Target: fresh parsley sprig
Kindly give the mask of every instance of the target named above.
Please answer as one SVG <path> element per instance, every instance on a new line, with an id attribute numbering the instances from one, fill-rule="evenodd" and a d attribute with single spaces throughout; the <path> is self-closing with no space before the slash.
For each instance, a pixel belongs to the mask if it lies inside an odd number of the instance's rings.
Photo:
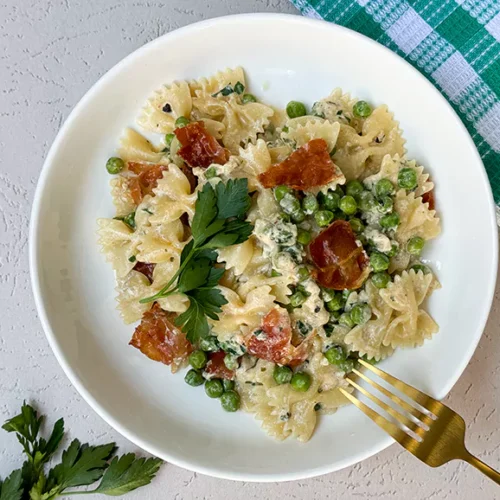
<path id="1" fill-rule="evenodd" d="M 114 456 L 117 449 L 114 443 L 97 446 L 90 446 L 75 439 L 63 453 L 61 461 L 46 474 L 44 468 L 58 448 L 64 436 L 64 422 L 62 418 L 56 422 L 48 441 L 38 435 L 45 416 L 39 416 L 32 406 L 23 403 L 20 414 L 6 421 L 2 428 L 8 432 L 14 432 L 27 458 L 22 467 L 12 472 L 4 481 L 0 480 L 0 500 L 52 500 L 62 495 L 97 493 L 114 496 L 118 496 L 150 483 L 163 462 L 156 458 L 138 458 L 133 454 L 126 454 L 119 458 Z M 99 486 L 92 490 L 71 490 L 71 488 L 90 485 L 100 480 Z"/>
<path id="2" fill-rule="evenodd" d="M 165 286 L 157 294 L 139 301 L 143 303 L 152 302 L 176 293 L 182 293 L 188 296 L 191 306 L 176 319 L 176 325 L 180 326 L 192 343 L 208 335 L 209 329 L 207 317 L 217 320 L 222 306 L 228 302 L 216 287 L 224 272 L 224 267 L 216 268 L 217 256 L 215 250 L 247 241 L 252 232 L 253 226 L 244 219 L 251 203 L 247 179 L 231 179 L 227 183 L 219 182 L 214 188 L 210 183 L 206 183 L 198 194 L 195 206 L 195 213 L 191 225 L 192 239 L 182 250 L 179 269 Z"/>

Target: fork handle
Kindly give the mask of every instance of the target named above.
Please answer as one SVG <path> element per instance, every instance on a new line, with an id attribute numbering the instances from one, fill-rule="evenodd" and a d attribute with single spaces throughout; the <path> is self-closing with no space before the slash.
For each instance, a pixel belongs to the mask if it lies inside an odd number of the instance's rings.
<path id="1" fill-rule="evenodd" d="M 463 459 L 464 460 L 487 476 L 497 484 L 500 485 L 500 473 L 495 470 L 471 454 L 467 451 Z"/>

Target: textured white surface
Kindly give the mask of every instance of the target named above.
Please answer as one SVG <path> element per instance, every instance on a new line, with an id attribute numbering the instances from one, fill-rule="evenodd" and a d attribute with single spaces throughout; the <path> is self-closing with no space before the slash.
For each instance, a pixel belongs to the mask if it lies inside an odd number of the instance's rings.
<path id="1" fill-rule="evenodd" d="M 295 12 L 286 0 L 222 0 L 211 4 L 197 0 L 141 1 L 5 0 L 0 5 L 0 33 L 2 44 L 0 59 L 0 327 L 0 420 L 17 411 L 23 399 L 33 400 L 53 417 L 64 416 L 72 436 L 91 442 L 115 440 L 123 451 L 135 449 L 99 418 L 73 389 L 52 354 L 39 324 L 30 290 L 27 255 L 27 237 L 31 200 L 44 157 L 62 122 L 78 100 L 99 77 L 123 57 L 145 43 L 170 30 L 201 19 L 235 13 L 264 11 Z M 268 499 L 282 497 L 316 499 L 328 498 L 433 499 L 468 499 L 476 497 L 487 500 L 500 497 L 498 488 L 466 464 L 451 463 L 441 469 L 429 469 L 395 445 L 379 455 L 349 469 L 311 480 L 274 485 L 238 484 L 201 476 L 166 464 L 152 486 L 127 496 L 131 499 Z M 500 339 L 498 326 L 500 318 L 500 286 L 498 286 L 492 312 L 484 336 L 472 361 L 446 402 L 461 413 L 468 424 L 468 443 L 470 450 L 495 467 L 500 468 L 500 383 Z M 12 436 L 0 432 L 0 477 L 21 464 L 18 444 Z M 463 272 L 474 272 L 472 266 Z"/>

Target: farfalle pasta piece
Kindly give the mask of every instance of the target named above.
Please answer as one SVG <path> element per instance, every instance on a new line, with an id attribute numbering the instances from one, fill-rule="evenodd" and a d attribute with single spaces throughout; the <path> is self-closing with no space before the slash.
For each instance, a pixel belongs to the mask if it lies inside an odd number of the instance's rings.
<path id="1" fill-rule="evenodd" d="M 164 86 L 153 93 L 153 95 L 149 98 L 138 119 L 137 124 L 146 130 L 163 134 L 170 133 L 175 129 L 175 123 L 176 119 L 182 116 L 189 117 L 192 109 L 192 100 L 189 87 L 186 82 L 182 81 L 168 86 Z"/>
<path id="2" fill-rule="evenodd" d="M 117 307 L 125 324 L 130 324 L 140 320 L 145 312 L 151 308 L 152 304 L 148 303 L 144 304 L 140 303 L 141 299 L 147 296 L 150 289 L 150 284 L 149 280 L 143 273 L 132 270 L 125 276 L 117 279 Z"/>
<path id="3" fill-rule="evenodd" d="M 198 96 L 206 94 L 211 95 L 218 92 L 229 85 L 234 88 L 235 84 L 239 82 L 244 85 L 246 84 L 244 71 L 242 67 L 237 67 L 233 69 L 228 68 L 222 71 L 220 71 L 207 78 L 204 77 L 190 82 L 189 86 L 192 96 Z"/>
<path id="4" fill-rule="evenodd" d="M 335 88 L 328 97 L 322 99 L 313 105 L 313 111 L 316 116 L 321 117 L 330 121 L 342 124 L 350 125 L 355 118 L 352 111 L 354 105 L 358 100 L 351 97 L 349 93 L 343 93 L 341 88 Z"/>
<path id="5" fill-rule="evenodd" d="M 102 253 L 105 255 L 106 259 L 112 266 L 119 278 L 126 276 L 133 268 L 135 264 L 132 258 L 136 255 L 139 242 L 136 233 L 123 222 L 119 220 L 111 219 L 98 219 L 98 243 L 100 244 Z"/>
<path id="6" fill-rule="evenodd" d="M 422 345 L 426 339 L 430 339 L 439 329 L 436 323 L 427 312 L 420 308 L 423 301 L 432 291 L 433 274 L 424 274 L 421 270 L 417 273 L 413 270 L 405 271 L 399 276 L 395 276 L 394 281 L 389 284 L 386 289 L 380 290 L 380 296 L 393 311 L 393 315 L 385 334 L 383 344 L 393 348 L 400 347 L 414 347 Z"/>
<path id="7" fill-rule="evenodd" d="M 357 351 L 361 357 L 365 355 L 370 359 L 381 360 L 391 355 L 394 351 L 393 347 L 384 345 L 384 341 L 388 327 L 392 318 L 393 310 L 381 297 L 378 289 L 369 280 L 365 288 L 369 298 L 368 303 L 372 310 L 372 319 L 368 320 L 365 324 L 356 326 L 345 335 L 344 341 L 351 351 Z"/>
<path id="8" fill-rule="evenodd" d="M 222 313 L 219 314 L 219 321 L 208 320 L 212 325 L 212 329 L 215 334 L 222 334 L 239 331 L 240 327 L 245 326 L 253 329 L 259 326 L 264 315 L 268 313 L 273 307 L 275 298 L 271 292 L 271 287 L 267 286 L 261 286 L 253 290 L 247 295 L 246 300 L 242 300 L 240 296 L 234 291 L 224 287 L 220 287 L 221 290 L 228 303 L 222 306 Z"/>
<path id="9" fill-rule="evenodd" d="M 225 127 L 222 139 L 223 144 L 234 154 L 238 154 L 240 146 L 249 142 L 255 142 L 257 138 L 257 134 L 264 132 L 264 128 L 267 127 L 274 112 L 272 108 L 263 104 L 255 102 L 240 104 L 235 96 L 231 95 L 225 99 L 213 97 L 209 95 L 205 95 L 193 99 L 193 104 L 201 113 L 207 117 L 222 121 Z"/>
<path id="10" fill-rule="evenodd" d="M 121 175 L 117 175 L 110 180 L 112 200 L 116 210 L 116 216 L 125 216 L 135 211 L 136 205 L 131 193 L 129 186 L 129 178 Z"/>
<path id="11" fill-rule="evenodd" d="M 396 240 L 403 245 L 412 237 L 419 236 L 427 240 L 433 239 L 441 233 L 440 220 L 437 216 L 435 210 L 430 210 L 428 204 L 424 203 L 422 197 L 416 197 L 414 192 L 406 193 L 405 189 L 400 189 L 396 194 L 394 201 L 394 210 L 400 215 L 400 223 L 395 234 Z"/>
<path id="12" fill-rule="evenodd" d="M 240 244 L 234 245 L 220 249 L 218 252 L 217 262 L 225 262 L 226 269 L 233 269 L 236 276 L 239 276 L 245 272 L 245 270 L 252 259 L 255 248 L 255 245 L 252 239 L 250 239 Z"/>
<path id="13" fill-rule="evenodd" d="M 178 256 L 184 246 L 183 237 L 184 239 L 184 226 L 180 220 L 173 220 L 175 221 L 158 224 L 153 224 L 142 229 L 138 237 L 139 241 L 137 248 L 136 259 L 142 262 L 157 263 L 171 261 L 171 259 L 178 260 Z"/>
<path id="14" fill-rule="evenodd" d="M 191 220 L 194 215 L 194 209 L 197 196 L 196 192 L 191 193 L 191 186 L 189 180 L 180 168 L 173 164 L 170 164 L 167 171 L 163 171 L 163 177 L 157 182 L 157 186 L 153 191 L 155 196 L 151 199 L 145 209 L 153 213 L 149 219 L 151 224 L 161 224 L 177 221 L 185 212 Z"/>
<path id="15" fill-rule="evenodd" d="M 153 145 L 149 140 L 136 131 L 130 128 L 127 128 L 120 140 L 120 146 L 118 149 L 118 156 L 126 162 L 142 162 L 155 163 L 155 164 L 164 162 L 166 158 L 164 153 Z"/>
<path id="16" fill-rule="evenodd" d="M 392 155 L 398 154 L 402 156 L 405 152 L 404 147 L 405 142 L 398 125 L 385 105 L 376 108 L 369 117 L 364 120 L 360 132 L 349 125 L 341 124 L 336 146 L 336 151 L 333 157 L 334 162 L 339 166 L 347 179 L 364 178 L 376 172 L 380 169 L 383 157 L 387 154 Z"/>
<path id="17" fill-rule="evenodd" d="M 327 149 L 331 152 L 335 147 L 337 139 L 339 133 L 340 125 L 318 117 L 306 116 L 287 120 L 288 131 L 281 133 L 282 138 L 288 141 L 293 141 L 297 147 L 301 147 L 313 139 L 323 139 L 327 144 Z"/>

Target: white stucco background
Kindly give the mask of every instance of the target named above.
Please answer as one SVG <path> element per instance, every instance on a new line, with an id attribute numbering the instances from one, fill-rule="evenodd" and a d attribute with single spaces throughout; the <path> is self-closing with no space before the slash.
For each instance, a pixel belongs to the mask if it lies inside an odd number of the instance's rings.
<path id="1" fill-rule="evenodd" d="M 46 340 L 37 316 L 30 287 L 28 267 L 28 229 L 31 204 L 37 180 L 46 154 L 62 123 L 76 103 L 99 77 L 130 52 L 162 34 L 198 20 L 229 14 L 258 11 L 297 13 L 287 0 L 43 0 L 1 0 L 0 8 L 0 417 L 2 421 L 17 412 L 23 400 L 34 401 L 53 418 L 64 416 L 72 437 L 95 443 L 115 440 L 122 451 L 139 451 L 101 420 L 73 388 L 57 363 Z M 500 498 L 500 489 L 466 464 L 455 462 L 438 469 L 429 469 L 396 444 L 381 454 L 346 470 L 314 479 L 280 484 L 235 483 L 202 476 L 166 463 L 152 485 L 126 496 L 131 499 L 187 499 L 223 500 L 291 498 L 296 499 L 468 499 L 491 500 Z M 500 290 L 498 285 L 491 315 L 481 342 L 469 366 L 447 399 L 447 403 L 464 417 L 468 425 L 467 442 L 470 450 L 496 468 L 500 467 Z M 20 447 L 13 436 L 0 431 L 0 478 L 21 464 Z M 472 261 L 469 268 L 457 272 L 474 273 Z M 325 446 L 342 446 L 342 443 L 325 443 Z"/>

